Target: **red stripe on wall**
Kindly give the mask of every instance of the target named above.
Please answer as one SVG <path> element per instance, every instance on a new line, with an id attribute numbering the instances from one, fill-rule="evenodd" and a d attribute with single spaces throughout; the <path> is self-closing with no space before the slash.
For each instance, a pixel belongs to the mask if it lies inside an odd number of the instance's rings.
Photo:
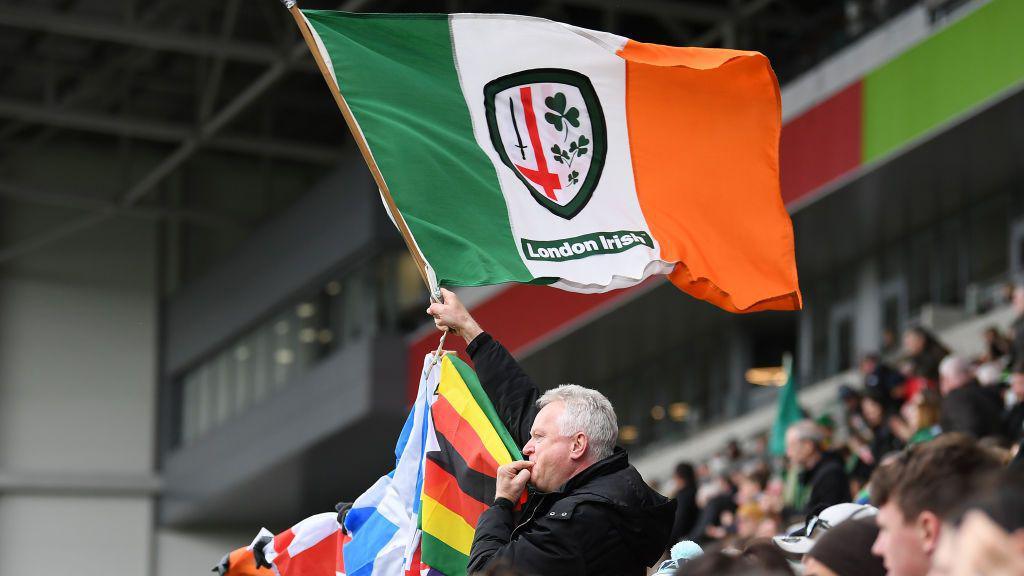
<path id="1" fill-rule="evenodd" d="M 634 289 L 662 279 L 654 276 L 637 287 L 597 294 L 582 294 L 528 284 L 514 284 L 472 309 L 471 313 L 481 327 L 492 334 L 515 356 L 584 315 L 593 312 L 617 300 L 629 297 Z M 409 372 L 409 402 L 414 400 L 425 355 L 436 350 L 440 332 L 430 332 L 411 344 L 408 349 L 407 365 Z M 453 335 L 446 339 L 445 349 L 458 352 L 461 358 L 471 361 L 465 351 L 465 343 L 458 337 Z"/>
<path id="2" fill-rule="evenodd" d="M 787 204 L 804 197 L 821 186 L 857 167 L 862 163 L 862 82 L 858 81 L 787 123 L 782 128 L 780 147 L 780 175 L 783 200 Z"/>

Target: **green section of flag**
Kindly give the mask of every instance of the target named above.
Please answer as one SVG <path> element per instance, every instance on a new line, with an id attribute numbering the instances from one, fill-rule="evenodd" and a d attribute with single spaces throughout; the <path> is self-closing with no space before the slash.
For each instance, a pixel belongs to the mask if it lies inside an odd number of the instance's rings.
<path id="1" fill-rule="evenodd" d="M 867 75 L 864 80 L 864 114 L 863 157 L 865 163 L 878 158 L 1024 80 L 1024 2 L 1017 0 L 994 0 L 958 22 Z"/>
<path id="2" fill-rule="evenodd" d="M 785 453 L 785 434 L 790 425 L 800 420 L 803 416 L 797 401 L 797 387 L 791 358 L 788 354 L 784 360 L 784 368 L 787 374 L 787 379 L 779 394 L 776 417 L 773 423 L 769 446 L 770 451 L 773 455 L 780 456 Z"/>
<path id="3" fill-rule="evenodd" d="M 452 548 L 440 540 L 423 531 L 421 542 L 421 561 L 428 566 L 448 576 L 464 575 L 467 571 L 469 557 Z"/>
<path id="4" fill-rule="evenodd" d="M 522 454 L 498 415 L 489 398 L 483 389 L 475 372 L 464 362 L 456 356 L 449 354 L 449 358 L 467 386 L 472 396 L 481 409 L 500 438 L 514 461 L 522 460 Z"/>
<path id="5" fill-rule="evenodd" d="M 303 10 L 330 55 L 337 82 L 364 135 L 392 195 L 426 259 L 434 269 L 440 283 L 450 285 L 484 285 L 511 281 L 528 282 L 533 279 L 521 259 L 512 236 L 507 209 L 493 165 L 476 143 L 469 114 L 456 71 L 447 15 L 413 15 L 353 14 L 329 11 Z"/>

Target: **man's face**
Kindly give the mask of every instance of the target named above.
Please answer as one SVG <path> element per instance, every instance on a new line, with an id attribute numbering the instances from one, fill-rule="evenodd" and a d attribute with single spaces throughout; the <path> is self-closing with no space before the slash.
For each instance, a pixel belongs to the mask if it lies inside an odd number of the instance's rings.
<path id="1" fill-rule="evenodd" d="M 788 430 L 786 436 L 786 455 L 792 463 L 802 467 L 814 451 L 813 443 L 800 437 L 796 430 Z"/>
<path id="2" fill-rule="evenodd" d="M 953 565 L 957 550 L 957 530 L 950 525 L 944 525 L 936 550 L 932 558 L 932 564 L 928 576 L 951 576 L 953 573 Z"/>
<path id="3" fill-rule="evenodd" d="M 531 471 L 530 483 L 537 489 L 543 492 L 551 492 L 558 489 L 570 478 L 575 470 L 575 461 L 573 457 L 574 436 L 566 436 L 561 433 L 559 419 L 565 409 L 564 402 L 552 402 L 539 411 L 531 429 L 531 438 L 523 449 L 522 454 L 535 464 Z"/>
<path id="4" fill-rule="evenodd" d="M 1017 402 L 1024 402 L 1024 373 L 1016 372 L 1011 374 L 1011 389 L 1016 397 Z"/>
<path id="5" fill-rule="evenodd" d="M 879 529 L 879 534 L 872 548 L 874 554 L 882 557 L 889 576 L 927 576 L 931 563 L 930 555 L 925 551 L 924 535 L 916 521 L 906 522 L 895 500 L 891 500 L 880 508 L 876 518 Z"/>

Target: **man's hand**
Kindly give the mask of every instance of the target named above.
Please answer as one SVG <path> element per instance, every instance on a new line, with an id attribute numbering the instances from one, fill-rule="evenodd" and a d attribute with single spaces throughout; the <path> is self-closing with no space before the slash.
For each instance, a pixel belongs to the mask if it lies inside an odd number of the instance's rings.
<path id="1" fill-rule="evenodd" d="M 497 471 L 497 476 L 496 497 L 504 498 L 514 503 L 519 500 L 530 478 L 530 469 L 534 466 L 534 462 L 524 461 L 516 461 L 500 466 Z"/>
<path id="2" fill-rule="evenodd" d="M 482 330 L 453 292 L 442 288 L 443 303 L 432 303 L 426 311 L 434 318 L 434 323 L 439 330 L 452 332 L 463 338 L 468 345 Z"/>

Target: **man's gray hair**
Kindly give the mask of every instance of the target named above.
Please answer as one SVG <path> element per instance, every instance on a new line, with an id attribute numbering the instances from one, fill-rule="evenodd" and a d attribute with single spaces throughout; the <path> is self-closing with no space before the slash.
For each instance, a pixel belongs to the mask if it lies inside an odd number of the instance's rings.
<path id="1" fill-rule="evenodd" d="M 546 392 L 536 401 L 539 409 L 559 400 L 565 404 L 565 410 L 559 418 L 560 433 L 567 436 L 582 432 L 588 439 L 588 444 L 595 460 L 600 460 L 612 454 L 618 434 L 617 421 L 613 406 L 607 398 L 599 391 L 572 384 L 563 384 Z"/>
<path id="2" fill-rule="evenodd" d="M 796 422 L 789 426 L 788 430 L 793 432 L 797 439 L 810 441 L 816 446 L 820 447 L 824 439 L 824 435 L 819 426 L 813 420 L 805 419 Z"/>

